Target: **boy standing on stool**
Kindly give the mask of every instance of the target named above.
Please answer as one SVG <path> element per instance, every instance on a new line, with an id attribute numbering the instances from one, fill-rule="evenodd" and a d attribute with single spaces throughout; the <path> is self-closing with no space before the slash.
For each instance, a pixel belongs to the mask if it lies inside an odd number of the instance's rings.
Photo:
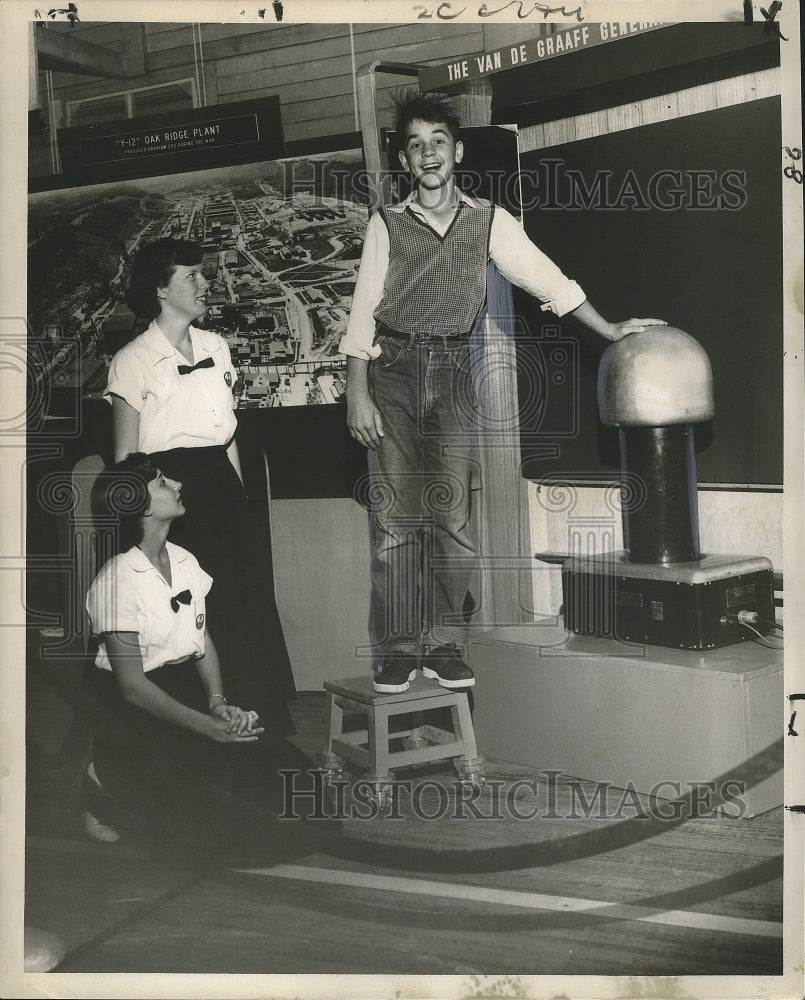
<path id="1" fill-rule="evenodd" d="M 339 348 L 347 357 L 347 424 L 353 437 L 368 448 L 372 493 L 372 608 L 374 637 L 384 652 L 383 665 L 373 682 L 376 692 L 397 693 L 407 690 L 421 659 L 423 674 L 449 689 L 474 685 L 474 674 L 463 660 L 467 635 L 464 607 L 471 575 L 477 567 L 477 545 L 470 523 L 469 497 L 477 406 L 469 364 L 469 336 L 485 304 L 488 259 L 510 281 L 535 296 L 560 317 L 570 313 L 604 339 L 614 341 L 660 321 L 649 319 L 610 324 L 587 302 L 583 291 L 529 240 L 519 223 L 505 210 L 459 192 L 453 172 L 464 155 L 457 113 L 444 95 L 409 92 L 394 102 L 400 161 L 411 177 L 413 193 L 399 205 L 382 208 L 370 218 L 348 327 Z"/>

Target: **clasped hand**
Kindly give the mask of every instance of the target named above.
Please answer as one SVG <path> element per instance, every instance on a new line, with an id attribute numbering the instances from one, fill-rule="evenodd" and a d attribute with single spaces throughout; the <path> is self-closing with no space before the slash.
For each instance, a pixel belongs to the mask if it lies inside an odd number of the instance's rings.
<path id="1" fill-rule="evenodd" d="M 222 704 L 213 708 L 209 714 L 226 722 L 226 726 L 218 728 L 216 739 L 227 742 L 255 741 L 265 730 L 257 725 L 259 717 L 255 711 L 245 711 L 234 705 Z"/>

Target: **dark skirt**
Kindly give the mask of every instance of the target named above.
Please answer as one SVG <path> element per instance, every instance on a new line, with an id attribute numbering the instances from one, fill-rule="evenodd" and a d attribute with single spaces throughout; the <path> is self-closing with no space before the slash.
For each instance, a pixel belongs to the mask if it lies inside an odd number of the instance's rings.
<path id="1" fill-rule="evenodd" d="M 104 709 L 93 722 L 93 763 L 104 793 L 96 792 L 87 804 L 90 810 L 129 839 L 141 842 L 151 850 L 193 863 L 204 857 L 233 865 L 268 865 L 316 850 L 328 834 L 328 823 L 307 823 L 300 809 L 286 810 L 300 815 L 284 820 L 287 787 L 307 788 L 313 785 L 315 764 L 284 738 L 265 733 L 255 742 L 224 744 L 158 719 L 124 701 L 112 672 L 92 667 L 88 672 L 87 687 Z M 146 677 L 175 699 L 207 715 L 206 695 L 192 660 L 151 670 Z M 294 772 L 297 777 L 283 776 L 279 771 Z"/>
<path id="2" fill-rule="evenodd" d="M 169 539 L 193 553 L 214 582 L 207 599 L 207 624 L 220 658 L 224 692 L 231 703 L 260 714 L 262 724 L 274 735 L 290 735 L 294 729 L 287 702 L 295 693 L 293 677 L 275 599 L 270 536 L 266 500 L 249 500 L 223 446 L 191 449 L 184 448 L 155 453 L 150 456 L 166 476 L 182 483 L 182 497 L 187 513 L 172 524 Z"/>

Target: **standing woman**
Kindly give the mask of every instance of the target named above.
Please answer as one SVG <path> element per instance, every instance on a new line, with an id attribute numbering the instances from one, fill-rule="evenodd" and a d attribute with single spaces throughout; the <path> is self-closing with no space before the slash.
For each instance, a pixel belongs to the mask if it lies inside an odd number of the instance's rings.
<path id="1" fill-rule="evenodd" d="M 267 731 L 282 736 L 294 732 L 287 702 L 295 693 L 291 669 L 275 601 L 269 535 L 265 516 L 252 509 L 245 492 L 235 434 L 237 425 L 232 390 L 236 377 L 226 341 L 217 334 L 191 326 L 207 311 L 206 295 L 209 285 L 202 272 L 201 247 L 185 240 L 162 239 L 146 245 L 133 261 L 127 300 L 136 315 L 152 320 L 148 328 L 113 357 L 105 395 L 113 406 L 114 461 L 120 461 L 133 452 L 146 452 L 166 476 L 183 484 L 183 495 L 189 514 L 171 526 L 170 540 L 192 551 L 214 582 L 207 604 L 210 630 L 216 637 L 224 682 L 235 703 L 247 703 L 256 708 Z"/>

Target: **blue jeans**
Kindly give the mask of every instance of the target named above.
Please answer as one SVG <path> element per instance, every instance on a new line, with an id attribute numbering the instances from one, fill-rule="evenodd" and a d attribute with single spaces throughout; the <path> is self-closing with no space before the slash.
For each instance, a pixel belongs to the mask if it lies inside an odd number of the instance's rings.
<path id="1" fill-rule="evenodd" d="M 369 452 L 372 522 L 372 616 L 375 642 L 385 651 L 418 652 L 424 644 L 437 646 L 454 641 L 462 650 L 466 641 L 465 602 L 478 566 L 478 546 L 470 520 L 471 481 L 476 462 L 477 401 L 471 379 L 468 343 L 445 343 L 439 340 L 410 346 L 405 341 L 379 334 L 380 356 L 369 364 L 369 386 L 373 400 L 382 415 L 384 434 L 379 449 Z"/>

